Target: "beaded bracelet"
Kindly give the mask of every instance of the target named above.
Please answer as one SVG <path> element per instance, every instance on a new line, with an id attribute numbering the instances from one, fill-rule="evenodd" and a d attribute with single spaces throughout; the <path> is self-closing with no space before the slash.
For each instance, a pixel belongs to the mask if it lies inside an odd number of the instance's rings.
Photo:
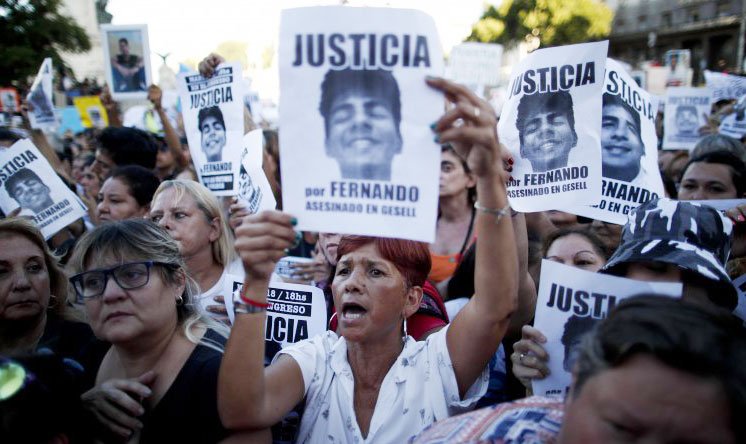
<path id="1" fill-rule="evenodd" d="M 510 213 L 511 209 L 509 204 L 504 207 L 500 209 L 488 208 L 481 205 L 477 202 L 474 203 L 474 208 L 479 211 L 496 216 L 495 223 L 499 223 L 500 219 L 504 216 Z"/>

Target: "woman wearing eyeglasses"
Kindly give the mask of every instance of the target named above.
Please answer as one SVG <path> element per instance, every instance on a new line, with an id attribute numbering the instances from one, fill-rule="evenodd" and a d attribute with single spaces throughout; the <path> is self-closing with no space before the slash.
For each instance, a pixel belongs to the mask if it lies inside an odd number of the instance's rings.
<path id="1" fill-rule="evenodd" d="M 103 225 L 81 237 L 69 265 L 77 274 L 70 279 L 79 300 L 83 302 L 93 330 L 97 337 L 112 344 L 97 370 L 95 387 L 83 395 L 83 399 L 101 426 L 102 441 L 177 442 L 216 442 L 227 435 L 217 413 L 217 377 L 227 330 L 220 325 L 198 313 L 192 303 L 195 290 L 194 282 L 188 278 L 177 244 L 165 230 L 147 220 L 127 220 Z"/>

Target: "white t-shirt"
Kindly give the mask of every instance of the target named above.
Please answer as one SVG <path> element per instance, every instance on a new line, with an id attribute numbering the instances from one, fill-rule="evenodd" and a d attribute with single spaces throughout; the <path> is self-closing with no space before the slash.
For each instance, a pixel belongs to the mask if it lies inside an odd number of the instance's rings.
<path id="1" fill-rule="evenodd" d="M 330 331 L 290 346 L 277 353 L 290 355 L 300 366 L 304 379 L 306 402 L 297 443 L 351 444 L 358 443 L 404 443 L 435 421 L 469 410 L 487 390 L 489 376 L 487 367 L 468 391 L 464 400 L 460 399 L 457 383 L 446 344 L 447 326 L 422 341 L 415 341 L 412 337 L 407 338 L 404 349 L 384 378 L 371 421 L 367 438 L 362 437 L 355 415 L 354 404 L 354 380 L 347 358 L 347 340 Z"/>

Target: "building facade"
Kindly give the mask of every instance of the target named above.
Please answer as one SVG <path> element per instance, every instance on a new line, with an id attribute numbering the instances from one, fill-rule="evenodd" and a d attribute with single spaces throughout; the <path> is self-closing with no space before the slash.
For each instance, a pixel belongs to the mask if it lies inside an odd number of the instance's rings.
<path id="1" fill-rule="evenodd" d="M 610 55 L 635 65 L 647 60 L 663 61 L 663 54 L 669 49 L 689 49 L 692 56 L 691 60 L 695 84 L 702 80 L 703 69 L 734 72 L 742 72 L 744 55 L 744 14 L 746 14 L 746 1 L 742 0 L 614 0 L 606 3 L 615 10 L 615 15 L 610 38 Z"/>

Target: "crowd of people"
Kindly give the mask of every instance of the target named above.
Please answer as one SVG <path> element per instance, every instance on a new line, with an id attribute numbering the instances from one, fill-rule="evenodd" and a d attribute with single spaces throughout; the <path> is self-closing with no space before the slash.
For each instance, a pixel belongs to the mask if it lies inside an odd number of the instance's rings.
<path id="1" fill-rule="evenodd" d="M 699 128 L 702 137 L 693 151 L 660 150 L 659 167 L 668 195 L 640 204 L 623 227 L 557 210 L 522 214 L 510 209 L 506 189 L 515 162 L 498 138 L 496 110 L 466 87 L 441 78 L 427 78 L 428 86 L 444 94 L 448 111 L 430 127 L 441 146 L 439 194 L 435 242 L 428 244 L 407 240 L 323 232 L 298 232 L 294 215 L 282 212 L 281 182 L 277 130 L 264 128 L 263 166 L 279 208 L 252 215 L 235 197 L 217 197 L 197 180 L 181 122 L 175 128 L 162 110 L 160 88 L 151 85 L 147 96 L 162 122 L 162 135 L 123 126 L 118 104 L 102 89 L 110 126 L 65 136 L 60 145 L 29 125 L 24 107 L 24 128 L 0 128 L 0 150 L 29 138 L 68 187 L 76 192 L 88 210 L 84 217 L 46 239 L 32 221 L 16 210 L 0 218 L 0 442 L 326 442 L 330 443 L 469 442 L 671 442 L 733 443 L 746 441 L 742 417 L 746 412 L 746 302 L 733 281 L 746 274 L 746 206 L 742 201 L 723 210 L 687 201 L 746 199 L 746 149 L 743 142 L 717 133 L 717 126 Z M 566 349 L 563 366 L 574 375 L 567 399 L 532 395 L 533 383 L 550 375 L 544 326 L 534 323 L 542 259 L 641 282 L 681 282 L 680 299 L 643 294 L 620 303 L 605 319 L 571 326 L 581 334 L 562 342 Z M 268 287 L 276 280 L 319 287 L 325 296 L 328 331 L 280 350 L 267 360 L 265 334 Z M 604 139 L 635 145 L 622 105 L 604 97 Z M 226 130 L 222 114 L 208 111 L 199 114 L 205 154 L 218 160 Z M 4 183 L 21 207 L 47 204 L 34 201 L 33 189 L 46 186 L 40 178 L 28 176 Z M 640 172 L 639 157 L 632 164 L 613 153 L 604 157 L 604 175 L 630 180 Z M 234 275 L 244 279 L 239 298 L 227 305 L 226 283 Z M 342 171 L 368 179 L 391 173 L 349 164 Z M 290 276 L 277 276 L 276 265 L 286 255 L 309 259 L 292 263 Z M 199 66 L 208 78 L 223 58 L 211 54 Z M 525 139 L 544 122 L 532 122 L 526 109 Z M 732 102 L 713 106 L 713 119 L 732 109 Z M 535 163 L 537 172 L 558 167 Z M 572 129 L 567 150 L 578 140 Z M 244 132 L 257 128 L 249 117 Z M 354 92 L 343 99 L 356 106 Z"/>

